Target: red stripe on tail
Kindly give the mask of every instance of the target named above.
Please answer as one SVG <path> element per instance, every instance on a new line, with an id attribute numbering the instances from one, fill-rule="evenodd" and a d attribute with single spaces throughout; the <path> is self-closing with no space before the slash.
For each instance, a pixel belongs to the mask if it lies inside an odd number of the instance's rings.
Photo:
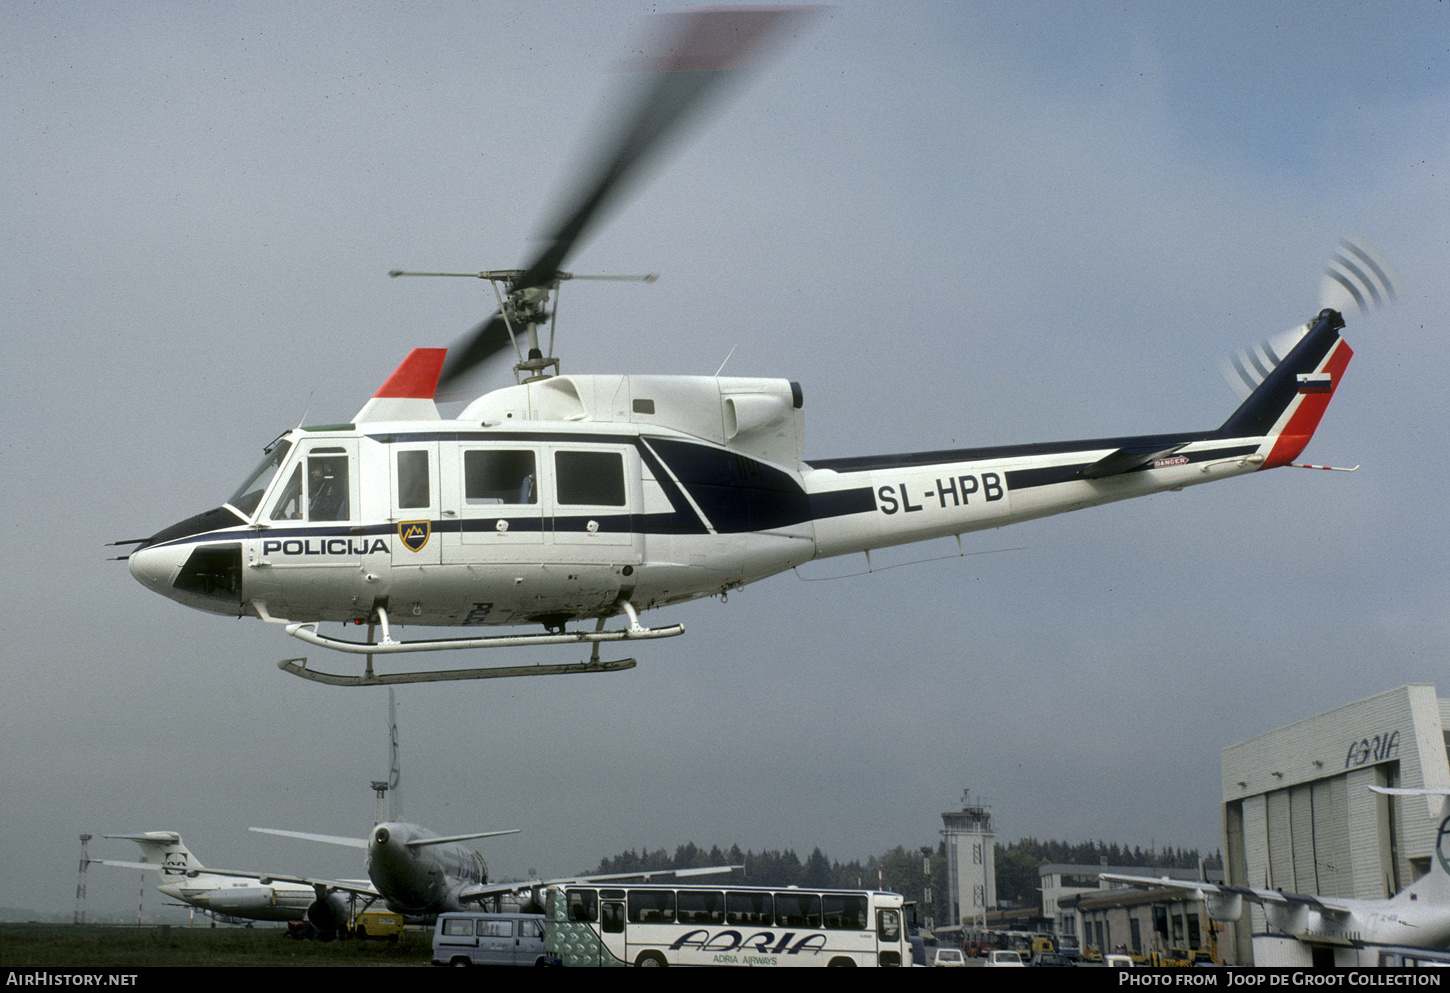
<path id="1" fill-rule="evenodd" d="M 1348 344 L 1341 338 L 1335 345 L 1321 370 L 1330 373 L 1333 388 L 1329 391 L 1302 394 L 1287 423 L 1277 438 L 1272 449 L 1261 468 L 1265 469 L 1288 464 L 1300 454 L 1316 430 L 1353 353 Z"/>

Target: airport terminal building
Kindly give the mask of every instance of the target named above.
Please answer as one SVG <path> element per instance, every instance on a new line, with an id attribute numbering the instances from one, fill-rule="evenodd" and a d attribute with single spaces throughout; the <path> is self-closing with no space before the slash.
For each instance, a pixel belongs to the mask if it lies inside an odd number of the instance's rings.
<path id="1" fill-rule="evenodd" d="M 1450 701 L 1438 699 L 1433 684 L 1408 684 L 1222 749 L 1222 805 L 1225 869 L 1228 884 L 1327 896 L 1386 899 L 1427 872 L 1438 825 L 1424 798 L 1389 798 L 1367 787 L 1450 787 Z M 1261 907 L 1246 903 L 1243 917 L 1224 937 L 1232 947 L 1221 949 L 1227 961 L 1253 962 L 1252 938 L 1267 931 Z"/>

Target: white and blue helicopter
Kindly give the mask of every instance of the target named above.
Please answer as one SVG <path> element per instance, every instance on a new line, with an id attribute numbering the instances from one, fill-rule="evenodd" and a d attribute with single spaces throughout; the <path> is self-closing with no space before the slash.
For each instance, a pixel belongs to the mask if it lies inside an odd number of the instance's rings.
<path id="1" fill-rule="evenodd" d="M 540 343 L 561 283 L 574 278 L 559 267 L 645 160 L 724 83 L 750 50 L 799 12 L 719 10 L 681 15 L 681 31 L 651 63 L 655 71 L 612 148 L 590 170 L 542 247 L 523 269 L 462 274 L 493 283 L 499 311 L 451 348 L 416 348 L 348 423 L 289 429 L 267 446 L 262 463 L 223 505 L 130 543 L 129 570 L 144 586 L 197 610 L 276 622 L 302 641 L 368 657 L 363 675 L 344 676 L 308 669 L 304 659 L 281 662 L 285 670 L 325 683 L 358 685 L 631 668 L 635 660 L 601 661 L 599 643 L 679 636 L 683 625 L 645 626 L 639 615 L 664 606 L 722 594 L 817 559 L 977 531 L 1292 464 L 1311 438 L 1351 359 L 1341 311 L 1364 309 L 1393 295 L 1392 277 L 1373 255 L 1346 241 L 1325 276 L 1334 293 L 1311 320 L 1238 356 L 1232 376 L 1248 396 L 1220 427 L 1192 432 L 833 459 L 805 458 L 802 388 L 790 380 L 715 376 L 565 375 Z M 377 674 L 373 656 L 424 651 L 592 643 L 587 663 Z M 443 420 L 435 401 L 486 360 L 512 350 L 517 383 L 473 399 L 454 419 Z M 394 637 L 402 625 L 473 629 L 534 625 L 543 633 L 481 634 L 409 642 Z M 322 633 L 323 623 L 368 625 L 363 642 Z"/>

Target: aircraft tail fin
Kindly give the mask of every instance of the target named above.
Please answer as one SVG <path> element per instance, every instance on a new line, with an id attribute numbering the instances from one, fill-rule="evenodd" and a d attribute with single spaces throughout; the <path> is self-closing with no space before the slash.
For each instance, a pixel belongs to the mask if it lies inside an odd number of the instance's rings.
<path id="1" fill-rule="evenodd" d="M 1296 459 L 1314 433 L 1353 353 L 1337 332 L 1344 327 L 1344 315 L 1366 312 L 1395 300 L 1398 276 L 1380 253 L 1361 239 L 1342 241 L 1325 271 L 1320 294 L 1320 312 L 1313 320 L 1245 350 L 1223 365 L 1224 376 L 1244 402 L 1215 434 L 1221 438 L 1261 438 L 1262 469 L 1287 464 Z"/>
<path id="2" fill-rule="evenodd" d="M 1240 383 L 1255 384 L 1247 398 L 1215 434 L 1222 438 L 1264 438 L 1268 447 L 1262 468 L 1284 465 L 1297 458 L 1314 433 L 1353 353 L 1338 331 L 1345 325 L 1339 312 L 1326 308 L 1310 323 L 1272 339 L 1236 358 L 1231 369 Z"/>
<path id="3" fill-rule="evenodd" d="M 1435 816 L 1436 836 L 1428 873 L 1394 896 L 1396 901 L 1412 902 L 1428 902 L 1441 905 L 1450 905 L 1450 787 L 1398 788 L 1371 786 L 1374 791 L 1388 796 L 1419 797 L 1429 798 L 1432 805 L 1431 813 Z M 1434 809 L 1434 798 L 1439 798 L 1438 813 Z"/>
<path id="4" fill-rule="evenodd" d="M 103 836 L 109 839 L 131 840 L 141 848 L 145 862 L 160 866 L 163 874 L 178 872 L 191 872 L 203 870 L 203 866 L 186 848 L 179 833 L 166 831 L 154 831 L 135 834 L 110 834 Z"/>

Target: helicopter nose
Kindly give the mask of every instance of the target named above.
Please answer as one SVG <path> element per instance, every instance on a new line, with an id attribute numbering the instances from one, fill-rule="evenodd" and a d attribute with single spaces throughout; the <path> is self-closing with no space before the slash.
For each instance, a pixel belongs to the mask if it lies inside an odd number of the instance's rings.
<path id="1" fill-rule="evenodd" d="M 241 599 L 241 555 L 239 542 L 216 543 L 212 538 L 236 538 L 235 528 L 246 521 L 227 508 L 217 508 L 173 525 L 146 539 L 128 558 L 129 569 L 136 579 L 154 592 L 198 609 L 219 613 L 233 613 L 239 608 Z"/>
<path id="2" fill-rule="evenodd" d="M 183 546 L 148 546 L 136 550 L 129 557 L 128 562 L 131 575 L 149 589 L 170 597 L 176 576 L 186 557 L 187 549 Z"/>

